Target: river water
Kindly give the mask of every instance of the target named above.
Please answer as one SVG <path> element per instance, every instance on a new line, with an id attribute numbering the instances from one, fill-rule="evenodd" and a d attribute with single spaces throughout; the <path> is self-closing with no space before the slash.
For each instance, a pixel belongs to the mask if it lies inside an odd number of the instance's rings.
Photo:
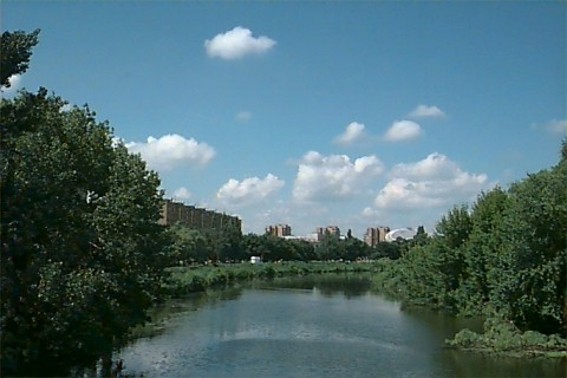
<path id="1" fill-rule="evenodd" d="M 565 377 L 566 367 L 565 360 L 549 359 L 519 359 L 460 352 L 444 348 L 443 341 L 462 327 L 477 328 L 479 323 L 468 322 L 430 312 L 402 310 L 400 303 L 369 292 L 369 281 L 362 277 L 323 276 L 276 280 L 200 295 L 167 304 L 167 323 L 158 335 L 140 338 L 119 352 L 114 358 L 123 358 L 127 374 L 149 377 L 423 377 Z"/>

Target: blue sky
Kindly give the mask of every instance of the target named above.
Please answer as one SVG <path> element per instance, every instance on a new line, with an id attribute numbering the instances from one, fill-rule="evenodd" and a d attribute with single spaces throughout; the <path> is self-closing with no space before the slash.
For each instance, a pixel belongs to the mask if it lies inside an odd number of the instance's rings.
<path id="1" fill-rule="evenodd" d="M 261 233 L 268 224 L 289 223 L 295 235 L 306 235 L 319 226 L 335 225 L 360 237 L 368 226 L 388 225 L 392 228 L 423 225 L 430 229 L 452 205 L 473 201 L 478 193 L 497 184 L 503 186 L 557 163 L 561 139 L 567 135 L 566 95 L 567 5 L 563 2 L 235 2 L 30 2 L 2 1 L 2 30 L 42 30 L 28 73 L 13 79 L 14 87 L 2 94 L 11 97 L 19 87 L 34 91 L 42 85 L 73 104 L 89 104 L 100 120 L 107 120 L 132 152 L 141 153 L 150 167 L 158 171 L 167 197 L 241 216 L 245 232 Z"/>

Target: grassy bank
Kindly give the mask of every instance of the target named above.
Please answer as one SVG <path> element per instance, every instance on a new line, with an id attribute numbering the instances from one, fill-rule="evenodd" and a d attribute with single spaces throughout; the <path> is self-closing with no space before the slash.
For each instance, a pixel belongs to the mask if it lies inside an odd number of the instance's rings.
<path id="1" fill-rule="evenodd" d="M 217 266 L 209 265 L 167 268 L 170 276 L 165 287 L 166 293 L 172 297 L 177 297 L 192 293 L 204 291 L 209 288 L 216 288 L 225 286 L 233 283 L 258 279 L 269 279 L 288 276 L 299 276 L 311 274 L 342 273 L 376 273 L 380 271 L 381 267 L 379 262 L 357 262 L 353 263 L 337 262 L 279 262 L 273 263 L 252 264 L 248 263 L 234 264 L 222 264 Z"/>
<path id="2" fill-rule="evenodd" d="M 567 358 L 567 339 L 557 334 L 547 335 L 531 330 L 523 332 L 511 322 L 497 317 L 487 309 L 486 314 L 480 317 L 485 319 L 482 334 L 466 329 L 461 330 L 451 339 L 446 340 L 446 345 L 451 348 L 472 352 L 521 358 L 539 357 L 558 358 Z M 386 259 L 375 262 L 375 273 L 373 277 L 372 290 L 377 293 L 384 294 L 394 299 L 402 301 L 405 306 L 433 308 L 440 311 L 447 311 L 447 308 L 433 306 L 420 298 L 413 298 L 401 278 L 404 269 L 408 268 L 399 262 Z"/>
<path id="3" fill-rule="evenodd" d="M 557 335 L 547 335 L 534 331 L 530 331 L 522 332 L 510 322 L 502 319 L 492 318 L 488 318 L 484 324 L 484 332 L 480 334 L 472 331 L 468 329 L 464 329 L 457 333 L 454 338 L 446 341 L 449 346 L 459 349 L 477 352 L 503 355 L 517 357 L 567 357 L 567 340 Z"/>

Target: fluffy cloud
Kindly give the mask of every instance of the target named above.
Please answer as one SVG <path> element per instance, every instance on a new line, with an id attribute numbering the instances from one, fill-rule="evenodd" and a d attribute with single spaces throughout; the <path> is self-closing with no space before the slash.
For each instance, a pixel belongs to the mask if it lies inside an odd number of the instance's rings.
<path id="1" fill-rule="evenodd" d="M 351 122 L 346 128 L 344 133 L 335 138 L 335 143 L 346 146 L 347 145 L 351 145 L 361 141 L 365 139 L 366 135 L 365 134 L 365 128 L 364 124 L 359 123 L 355 122 Z"/>
<path id="2" fill-rule="evenodd" d="M 449 205 L 462 201 L 467 201 L 480 191 L 492 185 L 488 183 L 486 174 L 472 174 L 462 170 L 459 166 L 444 155 L 434 152 L 422 160 L 412 164 L 399 164 L 393 167 L 390 173 L 391 180 L 381 189 L 374 201 L 376 207 L 384 209 L 409 209 L 435 207 Z"/>
<path id="3" fill-rule="evenodd" d="M 422 134 L 422 130 L 420 125 L 414 121 L 406 120 L 403 120 L 394 122 L 384 135 L 384 140 L 392 142 L 396 142 L 414 139 L 418 137 Z"/>
<path id="4" fill-rule="evenodd" d="M 302 201 L 345 198 L 351 195 L 358 193 L 361 188 L 368 180 L 381 174 L 384 170 L 384 164 L 374 155 L 361 157 L 352 161 L 347 155 L 336 155 L 324 156 L 319 153 L 314 151 L 309 151 L 302 159 L 298 167 L 298 172 L 294 184 L 293 195 L 294 199 Z"/>
<path id="5" fill-rule="evenodd" d="M 402 163 L 395 165 L 391 170 L 390 175 L 393 177 L 402 177 L 419 180 L 426 179 L 447 179 L 453 177 L 462 173 L 462 171 L 455 162 L 451 161 L 448 157 L 442 154 L 436 152 L 429 155 L 425 158 L 417 162 L 408 164 Z"/>
<path id="6" fill-rule="evenodd" d="M 277 42 L 265 36 L 261 36 L 256 38 L 252 36 L 252 33 L 249 29 L 238 26 L 233 29 L 224 33 L 217 34 L 212 40 L 207 40 L 203 43 L 207 53 L 210 57 L 216 57 L 227 60 L 231 60 L 238 59 L 251 54 L 261 54 L 271 49 Z"/>
<path id="7" fill-rule="evenodd" d="M 445 113 L 441 109 L 436 106 L 419 105 L 411 112 L 407 115 L 412 118 L 440 118 L 445 116 Z"/>
<path id="8" fill-rule="evenodd" d="M 215 150 L 206 143 L 199 142 L 192 138 L 188 139 L 176 134 L 168 134 L 159 138 L 149 137 L 145 143 L 137 142 L 131 142 L 124 145 L 133 153 L 140 153 L 142 157 L 148 164 L 151 167 L 158 170 L 170 170 L 177 166 L 203 166 L 210 162 L 216 154 Z"/>
<path id="9" fill-rule="evenodd" d="M 285 184 L 285 182 L 272 174 L 269 174 L 263 179 L 256 177 L 247 178 L 241 181 L 241 182 L 232 178 L 219 189 L 216 196 L 220 200 L 224 202 L 229 202 L 235 204 L 240 204 L 252 202 L 265 198 L 282 188 Z"/>
<path id="10" fill-rule="evenodd" d="M 191 194 L 189 190 L 185 187 L 180 187 L 173 192 L 173 198 L 180 200 L 186 200 L 190 198 L 191 196 Z"/>

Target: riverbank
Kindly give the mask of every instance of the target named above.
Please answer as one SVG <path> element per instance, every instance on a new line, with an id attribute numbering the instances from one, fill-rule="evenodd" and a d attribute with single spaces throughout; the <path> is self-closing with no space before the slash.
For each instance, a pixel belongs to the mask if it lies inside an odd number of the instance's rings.
<path id="1" fill-rule="evenodd" d="M 549 358 L 567 358 L 567 339 L 558 334 L 546 335 L 539 332 L 529 330 L 524 332 L 520 331 L 512 322 L 501 319 L 487 312 L 482 331 L 478 333 L 468 329 L 462 329 L 452 338 L 445 341 L 446 345 L 451 348 L 470 352 L 520 358 L 544 357 Z M 433 305 L 419 298 L 412 298 L 401 278 L 401 270 L 405 267 L 398 261 L 393 261 L 384 259 L 375 263 L 376 272 L 373 276 L 373 291 L 401 301 L 407 306 L 432 308 L 438 311 L 449 311 L 445 308 Z"/>
<path id="2" fill-rule="evenodd" d="M 171 297 L 181 297 L 188 294 L 205 291 L 210 288 L 219 288 L 233 283 L 259 279 L 272 279 L 277 277 L 294 276 L 299 276 L 311 274 L 350 273 L 376 273 L 382 270 L 382 263 L 378 261 L 344 262 L 323 262 L 313 261 L 309 262 L 291 261 L 256 264 L 245 263 L 235 264 L 204 265 L 181 267 L 172 267 L 167 269 L 169 276 L 168 280 L 164 287 L 166 294 Z"/>
<path id="3" fill-rule="evenodd" d="M 567 339 L 563 338 L 556 334 L 548 335 L 533 331 L 522 332 L 510 322 L 502 319 L 492 318 L 488 318 L 484 324 L 484 333 L 477 333 L 468 329 L 464 329 L 457 333 L 454 338 L 446 341 L 448 346 L 463 350 L 481 353 L 486 353 L 504 355 L 517 358 L 532 357 L 567 358 Z"/>

